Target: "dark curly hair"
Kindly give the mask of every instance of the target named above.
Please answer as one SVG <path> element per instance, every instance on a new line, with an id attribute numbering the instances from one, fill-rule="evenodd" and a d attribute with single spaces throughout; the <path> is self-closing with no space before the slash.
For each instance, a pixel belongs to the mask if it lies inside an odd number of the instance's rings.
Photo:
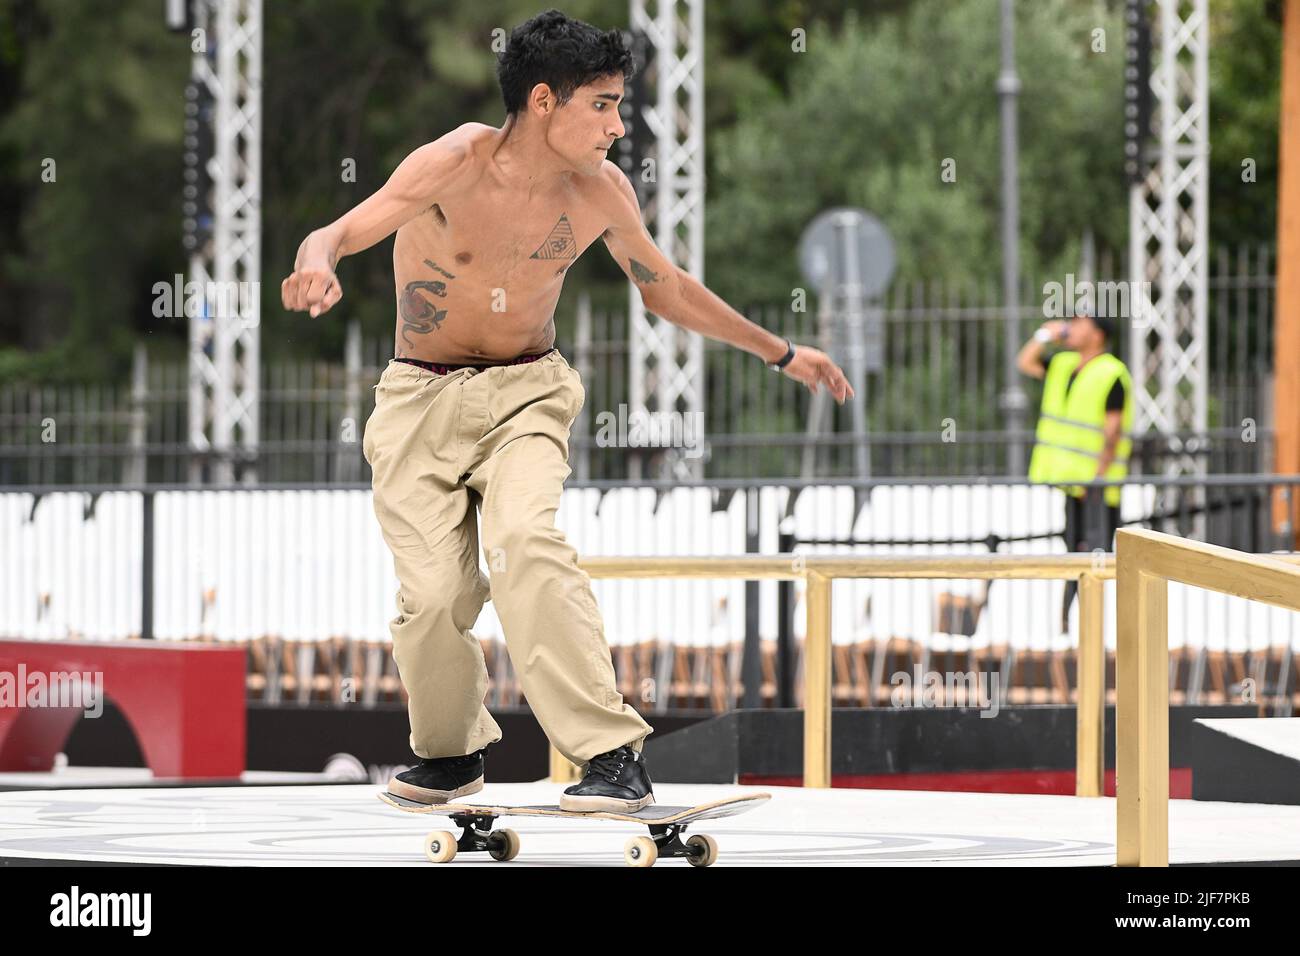
<path id="1" fill-rule="evenodd" d="M 516 27 L 511 33 L 504 51 L 498 55 L 497 74 L 507 114 L 514 114 L 522 109 L 532 88 L 539 83 L 545 83 L 555 92 L 559 105 L 567 103 L 578 88 L 604 76 L 621 73 L 626 81 L 635 73 L 634 59 L 619 30 L 602 31 L 588 23 L 569 17 L 559 10 L 550 9 Z"/>

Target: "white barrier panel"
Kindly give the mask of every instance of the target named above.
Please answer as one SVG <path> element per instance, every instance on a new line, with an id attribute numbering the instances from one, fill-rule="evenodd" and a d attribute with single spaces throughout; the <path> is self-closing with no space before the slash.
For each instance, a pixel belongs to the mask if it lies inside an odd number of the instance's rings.
<path id="1" fill-rule="evenodd" d="M 398 583 L 367 490 L 210 492 L 196 490 L 155 493 L 154 634 L 160 638 L 248 639 L 272 634 L 296 641 L 340 637 L 388 641 Z M 133 492 L 101 494 L 88 514 L 90 495 L 60 491 L 35 502 L 29 494 L 0 493 L 0 637 L 119 639 L 140 632 L 142 496 Z M 1063 495 L 1043 486 L 889 486 L 872 488 L 855 522 L 853 489 L 840 486 L 808 487 L 798 495 L 789 529 L 799 538 L 891 540 L 922 543 L 800 546 L 799 554 L 985 554 L 986 546 L 943 543 L 946 538 L 1042 536 L 1001 545 L 1002 554 L 1062 553 Z M 1070 647 L 1074 639 L 1059 633 L 1064 582 L 993 581 L 973 636 L 940 633 L 936 606 L 941 592 L 979 600 L 987 587 L 982 581 L 840 580 L 834 585 L 833 636 L 837 644 L 892 637 L 917 640 L 936 650 L 1007 642 L 1018 648 Z M 745 495 L 737 492 L 723 510 L 714 510 L 719 493 L 709 488 L 678 487 L 656 499 L 655 489 L 631 487 L 606 491 L 566 489 L 555 521 L 581 555 L 733 555 L 745 552 Z M 681 644 L 716 645 L 743 640 L 745 582 L 738 580 L 593 580 L 611 645 L 659 639 Z M 1262 649 L 1272 644 L 1294 646 L 1295 613 L 1173 583 L 1169 601 L 1170 643 L 1224 650 Z M 759 489 L 760 552 L 775 554 L 790 492 L 781 486 Z M 777 635 L 777 581 L 761 581 L 759 635 L 770 640 Z M 1149 486 L 1126 487 L 1121 515 L 1128 521 L 1150 513 L 1156 492 Z M 478 637 L 501 637 L 500 621 L 488 602 L 473 630 Z M 1105 643 L 1114 648 L 1114 583 L 1106 583 Z M 802 584 L 796 584 L 795 635 L 803 635 Z M 1078 633 L 1076 599 L 1070 633 Z"/>
<path id="2" fill-rule="evenodd" d="M 164 492 L 156 494 L 155 635 L 160 638 L 206 637 L 227 640 L 274 635 L 290 640 L 317 640 L 334 637 L 388 640 L 387 622 L 395 612 L 396 579 L 391 558 L 371 510 L 370 493 L 363 491 Z"/>
<path id="3" fill-rule="evenodd" d="M 93 501 L 88 493 L 71 492 L 44 495 L 38 505 L 31 494 L 0 493 L 0 635 L 49 639 L 118 640 L 139 633 L 141 586 L 141 549 L 142 499 L 138 494 L 107 492 Z"/>

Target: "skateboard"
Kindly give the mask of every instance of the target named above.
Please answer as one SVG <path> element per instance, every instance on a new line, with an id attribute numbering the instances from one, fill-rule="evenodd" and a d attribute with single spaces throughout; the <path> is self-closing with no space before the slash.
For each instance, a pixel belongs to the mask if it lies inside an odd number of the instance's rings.
<path id="1" fill-rule="evenodd" d="M 692 835 L 683 842 L 680 838 L 689 825 L 697 821 L 734 816 L 760 806 L 772 798 L 770 793 L 755 793 L 689 807 L 654 804 L 632 813 L 613 811 L 569 811 L 556 806 L 518 806 L 475 804 L 425 804 L 389 793 L 377 795 L 387 804 L 405 812 L 447 816 L 464 830 L 459 840 L 449 831 L 433 831 L 424 838 L 425 855 L 432 863 L 450 862 L 459 851 L 486 851 L 497 861 L 508 861 L 516 856 L 520 847 L 519 835 L 508 829 L 491 830 L 496 818 L 507 816 L 542 816 L 572 818 L 592 818 L 646 824 L 652 836 L 636 836 L 625 843 L 624 860 L 632 867 L 650 867 L 660 858 L 685 857 L 692 866 L 709 866 L 717 859 L 718 847 L 714 838 L 701 834 Z"/>

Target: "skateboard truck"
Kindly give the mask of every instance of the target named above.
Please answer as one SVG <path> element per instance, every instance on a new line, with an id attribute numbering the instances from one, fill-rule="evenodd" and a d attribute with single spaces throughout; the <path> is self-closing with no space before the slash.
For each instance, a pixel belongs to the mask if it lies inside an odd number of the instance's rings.
<path id="1" fill-rule="evenodd" d="M 515 831 L 508 829 L 492 831 L 496 814 L 461 813 L 450 815 L 454 823 L 464 831 L 458 840 L 448 831 L 435 831 L 425 837 L 425 856 L 432 862 L 448 862 L 459 852 L 478 852 L 485 851 L 495 859 L 501 861 L 511 860 L 519 853 L 520 839 Z"/>
<path id="2" fill-rule="evenodd" d="M 496 817 L 489 814 L 457 814 L 450 817 L 457 826 L 462 828 L 463 832 L 456 845 L 458 851 L 485 851 L 490 849 L 490 845 L 497 834 L 492 832 L 492 827 Z"/>
<path id="3" fill-rule="evenodd" d="M 690 859 L 701 859 L 709 854 L 708 848 L 697 844 L 682 843 L 680 836 L 687 830 L 687 824 L 666 824 L 658 825 L 650 824 L 649 828 L 656 847 L 657 856 L 662 858 L 683 857 Z"/>

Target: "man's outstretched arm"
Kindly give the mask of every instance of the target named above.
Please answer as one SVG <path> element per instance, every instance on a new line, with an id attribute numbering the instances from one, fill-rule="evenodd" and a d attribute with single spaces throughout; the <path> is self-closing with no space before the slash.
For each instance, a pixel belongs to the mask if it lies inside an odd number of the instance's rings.
<path id="1" fill-rule="evenodd" d="M 613 258 L 638 288 L 648 310 L 677 325 L 750 352 L 769 364 L 780 360 L 787 352 L 787 341 L 745 318 L 691 275 L 668 261 L 645 229 L 634 190 L 623 172 L 607 161 L 605 172 L 616 185 L 618 196 L 611 205 L 611 224 L 602 237 Z M 841 404 L 854 393 L 842 371 L 825 353 L 809 346 L 797 345 L 793 359 L 784 367 L 784 373 L 806 385 L 815 395 L 822 385 Z"/>
<path id="2" fill-rule="evenodd" d="M 313 317 L 327 311 L 342 297 L 341 286 L 334 271 L 338 260 L 374 245 L 429 208 L 443 192 L 466 158 L 466 149 L 449 135 L 416 149 L 397 167 L 385 185 L 334 222 L 309 234 L 299 248 L 292 273 L 282 283 L 282 302 L 287 310 L 308 311 Z"/>

